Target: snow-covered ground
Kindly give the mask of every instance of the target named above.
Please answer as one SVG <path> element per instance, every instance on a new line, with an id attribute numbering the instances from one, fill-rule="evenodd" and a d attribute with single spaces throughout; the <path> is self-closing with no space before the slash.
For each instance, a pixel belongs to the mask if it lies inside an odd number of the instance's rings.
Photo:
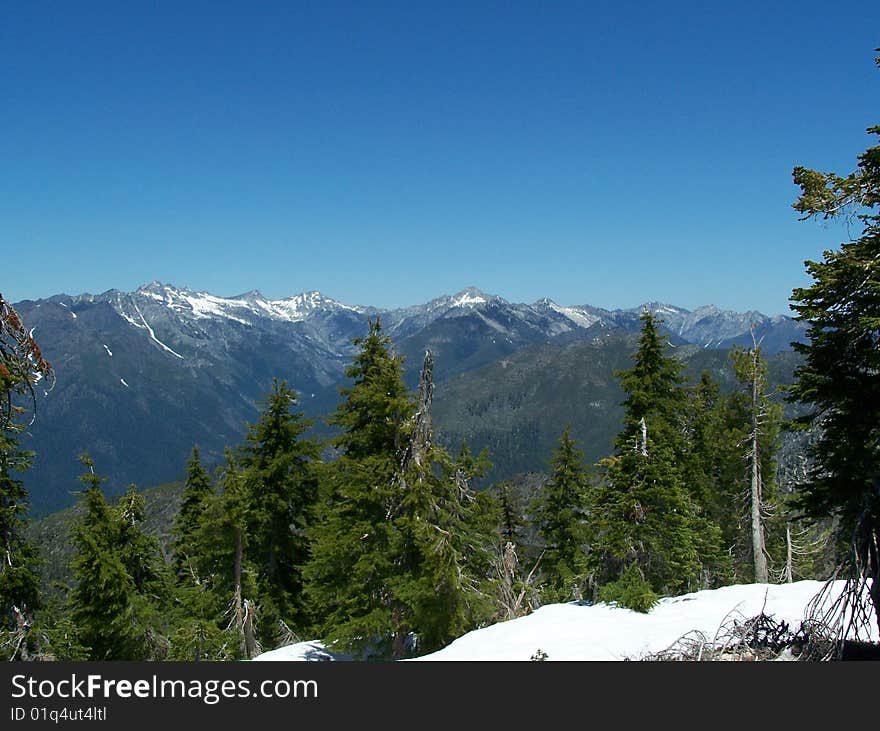
<path id="1" fill-rule="evenodd" d="M 605 604 L 588 605 L 575 603 L 546 605 L 529 616 L 496 624 L 464 635 L 442 650 L 423 657 L 418 660 L 529 660 L 540 651 L 549 660 L 606 660 L 639 659 L 648 654 L 666 649 L 687 633 L 698 630 L 712 640 L 723 623 L 735 618 L 752 618 L 763 612 L 777 620 L 788 622 L 794 631 L 798 628 L 810 601 L 823 588 L 823 581 L 803 581 L 782 585 L 752 584 L 731 586 L 663 599 L 647 615 Z M 294 660 L 337 659 L 317 642 L 306 642 L 264 653 L 257 660 Z M 873 625 L 871 639 L 879 642 L 877 627 Z"/>

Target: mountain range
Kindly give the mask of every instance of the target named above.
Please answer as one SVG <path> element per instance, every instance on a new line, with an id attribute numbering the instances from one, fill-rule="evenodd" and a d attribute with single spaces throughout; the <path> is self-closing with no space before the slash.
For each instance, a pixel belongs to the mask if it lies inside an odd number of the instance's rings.
<path id="1" fill-rule="evenodd" d="M 207 463 L 219 462 L 224 446 L 240 443 L 247 424 L 257 419 L 261 400 L 269 391 L 274 377 L 285 379 L 299 394 L 299 407 L 315 420 L 316 433 L 329 433 L 321 418 L 335 407 L 345 368 L 358 348 L 351 340 L 366 334 L 369 320 L 378 318 L 405 360 L 407 381 L 414 386 L 425 349 L 430 348 L 435 357 L 436 419 L 440 438 L 490 447 L 496 479 L 544 465 L 535 445 L 550 446 L 558 435 L 559 419 L 583 425 L 579 435 L 590 443 L 587 457 L 606 449 L 619 421 L 620 391 L 611 371 L 627 366 L 644 309 L 662 319 L 662 328 L 685 361 L 704 360 L 721 373 L 730 347 L 761 341 L 764 352 L 791 368 L 790 342 L 804 339 L 805 327 L 788 317 L 726 311 L 708 305 L 692 311 L 654 301 L 631 309 L 608 310 L 588 305 L 563 306 L 545 298 L 530 304 L 516 303 L 470 288 L 415 306 L 390 310 L 344 304 L 314 291 L 272 300 L 255 291 L 228 298 L 154 282 L 131 292 L 111 290 L 98 295 L 60 295 L 14 305 L 54 367 L 57 380 L 53 390 L 39 393 L 36 420 L 21 444 L 36 453 L 34 467 L 24 476 L 35 513 L 41 514 L 70 504 L 80 470 L 76 455 L 89 451 L 113 495 L 132 482 L 146 487 L 180 478 L 192 444 L 199 444 Z"/>

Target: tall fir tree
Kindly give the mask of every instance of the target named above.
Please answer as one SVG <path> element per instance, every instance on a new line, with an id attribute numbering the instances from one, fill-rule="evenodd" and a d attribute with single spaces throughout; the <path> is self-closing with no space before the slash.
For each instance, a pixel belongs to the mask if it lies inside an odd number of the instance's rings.
<path id="1" fill-rule="evenodd" d="M 515 485 L 510 481 L 505 481 L 495 486 L 494 491 L 496 497 L 499 514 L 499 531 L 501 540 L 505 543 L 511 542 L 518 551 L 525 543 L 526 520 L 524 513 L 523 499 L 517 491 Z"/>
<path id="2" fill-rule="evenodd" d="M 187 471 L 179 510 L 174 523 L 173 537 L 174 567 L 178 583 L 186 585 L 194 583 L 198 578 L 196 571 L 199 550 L 197 538 L 200 521 L 208 501 L 213 494 L 214 488 L 210 477 L 202 465 L 198 447 L 194 445 L 191 457 L 187 465 Z"/>
<path id="3" fill-rule="evenodd" d="M 28 495 L 23 483 L 14 473 L 26 471 L 31 463 L 31 454 L 18 448 L 15 432 L 0 430 L 0 634 L 9 634 L 9 643 L 4 643 L 0 637 L 0 659 L 28 659 L 28 649 L 26 631 L 33 618 L 33 613 L 41 607 L 39 568 L 40 559 L 37 547 L 25 536 Z"/>
<path id="4" fill-rule="evenodd" d="M 313 542 L 312 559 L 306 567 L 307 590 L 326 639 L 358 656 L 399 657 L 439 647 L 473 622 L 478 603 L 480 572 L 489 573 L 488 532 L 483 530 L 483 502 L 473 495 L 467 483 L 482 467 L 466 450 L 454 460 L 433 443 L 430 422 L 430 405 L 433 389 L 429 356 L 423 369 L 418 402 L 408 393 L 402 379 L 402 364 L 377 321 L 371 323 L 368 336 L 354 340 L 360 349 L 347 373 L 354 385 L 342 390 L 343 399 L 331 421 L 342 430 L 335 443 L 341 455 L 327 470 L 327 489 L 318 520 L 310 533 Z"/>
<path id="5" fill-rule="evenodd" d="M 766 363 L 758 344 L 749 349 L 735 348 L 731 354 L 734 371 L 743 390 L 731 397 L 732 402 L 740 407 L 745 417 L 742 430 L 746 434 L 739 447 L 740 463 L 746 467 L 745 478 L 737 481 L 748 485 L 740 496 L 748 507 L 749 558 L 753 570 L 752 577 L 755 582 L 766 583 L 770 580 L 769 564 L 772 563 L 770 548 L 779 537 L 773 535 L 774 528 L 780 527 L 780 507 L 775 483 L 776 459 L 780 444 L 780 428 L 782 416 L 782 406 L 772 401 L 768 392 Z"/>
<path id="6" fill-rule="evenodd" d="M 638 347 L 633 357 L 633 365 L 631 369 L 615 372 L 627 397 L 624 401 L 624 426 L 614 442 L 617 452 L 630 448 L 642 440 L 644 431 L 649 431 L 653 441 L 663 443 L 675 450 L 677 457 L 684 453 L 685 390 L 681 387 L 684 383 L 683 364 L 677 359 L 668 355 L 669 344 L 667 338 L 659 333 L 657 318 L 647 310 L 639 316 L 642 324 Z"/>
<path id="7" fill-rule="evenodd" d="M 86 454 L 79 458 L 87 471 L 79 479 L 86 486 L 81 495 L 84 513 L 74 530 L 74 551 L 72 569 L 75 585 L 69 597 L 72 618 L 78 628 L 81 641 L 87 647 L 91 660 L 124 660 L 143 659 L 144 648 L 142 634 L 136 620 L 135 601 L 135 583 L 117 551 L 114 539 L 117 529 L 111 507 L 107 502 L 101 488 L 102 477 L 95 474 L 93 461 Z"/>
<path id="8" fill-rule="evenodd" d="M 589 507 L 595 534 L 590 559 L 598 586 L 617 582 L 625 576 L 630 585 L 636 579 L 644 584 L 644 593 L 672 593 L 704 584 L 707 568 L 716 562 L 718 533 L 716 528 L 704 520 L 684 481 L 683 471 L 687 450 L 686 427 L 686 402 L 680 363 L 666 352 L 668 341 L 658 333 L 656 320 L 649 312 L 642 315 L 642 330 L 632 369 L 618 373 L 626 395 L 624 426 L 616 441 L 616 455 L 602 462 L 604 477 L 592 492 Z"/>
<path id="9" fill-rule="evenodd" d="M 589 486 L 583 455 L 571 437 L 569 425 L 565 427 L 552 458 L 550 478 L 533 505 L 531 513 L 544 547 L 541 569 L 543 595 L 546 601 L 570 601 L 582 598 L 586 590 L 588 577 L 587 550 L 589 539 L 587 502 Z"/>
<path id="10" fill-rule="evenodd" d="M 811 447 L 812 466 L 798 493 L 798 507 L 814 521 L 835 515 L 851 549 L 853 579 L 868 584 L 876 622 L 880 628 L 880 378 L 880 264 L 880 145 L 874 145 L 858 156 L 858 169 L 846 176 L 795 167 L 793 177 L 802 194 L 793 206 L 807 218 L 818 215 L 829 219 L 855 210 L 862 225 L 860 237 L 842 244 L 838 250 L 824 252 L 822 261 L 806 261 L 806 268 L 813 281 L 810 286 L 795 289 L 791 297 L 797 320 L 808 324 L 807 342 L 793 346 L 805 359 L 796 370 L 791 396 L 811 409 L 801 422 L 818 428 L 819 435 Z M 869 134 L 880 135 L 880 125 L 868 129 Z"/>
<path id="11" fill-rule="evenodd" d="M 284 626 L 301 633 L 310 628 L 311 621 L 305 608 L 302 568 L 310 556 L 306 532 L 312 520 L 318 493 L 317 465 L 320 455 L 319 443 L 303 435 L 312 426 L 301 411 L 292 411 L 298 395 L 283 382 L 276 379 L 259 421 L 249 428 L 240 461 L 243 469 L 247 492 L 248 560 L 258 568 L 257 583 L 260 608 L 259 637 L 265 645 L 271 644 Z"/>
<path id="12" fill-rule="evenodd" d="M 191 622 L 177 637 L 178 652 L 193 653 L 194 659 L 250 659 L 261 650 L 256 631 L 257 615 L 259 608 L 257 584 L 258 568 L 249 558 L 250 540 L 247 521 L 251 497 L 243 471 L 231 450 L 226 449 L 226 463 L 220 474 L 218 492 L 206 501 L 196 537 L 199 553 L 197 564 L 198 584 L 189 594 Z"/>
<path id="13" fill-rule="evenodd" d="M 28 493 L 19 475 L 31 466 L 34 454 L 19 448 L 18 436 L 29 420 L 23 417 L 35 410 L 34 386 L 41 379 L 49 389 L 54 377 L 51 365 L 43 358 L 40 349 L 12 306 L 0 294 L 0 657 L 12 659 L 28 659 L 33 614 L 40 606 L 39 550 L 25 535 L 29 502 Z M 23 405 L 29 398 L 30 408 Z"/>
<path id="14" fill-rule="evenodd" d="M 71 617 L 78 630 L 78 641 L 88 648 L 90 660 L 137 660 L 164 659 L 167 649 L 167 620 L 172 579 L 160 557 L 157 540 L 143 532 L 144 503 L 142 497 L 132 485 L 114 507 L 108 504 L 101 488 L 103 478 L 95 474 L 93 461 L 87 454 L 79 458 L 87 471 L 79 479 L 87 487 L 81 494 L 85 514 L 74 529 L 74 551 L 72 569 L 75 585 L 68 598 Z"/>
<path id="15" fill-rule="evenodd" d="M 329 422 L 342 431 L 333 443 L 341 455 L 327 470 L 326 496 L 318 520 L 310 533 L 313 557 L 306 567 L 307 590 L 315 616 L 320 618 L 320 630 L 329 641 L 357 655 L 388 657 L 404 643 L 409 629 L 405 609 L 388 586 L 397 570 L 395 563 L 398 538 L 393 518 L 399 502 L 398 469 L 416 405 L 403 384 L 401 359 L 391 352 L 390 339 L 383 335 L 379 320 L 370 323 L 368 336 L 352 340 L 359 350 L 345 374 L 352 382 L 351 387 L 341 389 L 342 400 Z"/>

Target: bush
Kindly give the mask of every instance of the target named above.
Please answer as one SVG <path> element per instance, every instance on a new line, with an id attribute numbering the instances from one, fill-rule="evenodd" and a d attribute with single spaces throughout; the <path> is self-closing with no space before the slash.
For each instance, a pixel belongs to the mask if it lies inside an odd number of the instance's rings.
<path id="1" fill-rule="evenodd" d="M 624 570 L 619 579 L 600 588 L 598 595 L 600 601 L 614 604 L 637 612 L 648 613 L 655 605 L 660 597 L 653 590 L 650 585 L 643 577 L 637 565 L 633 563 Z"/>

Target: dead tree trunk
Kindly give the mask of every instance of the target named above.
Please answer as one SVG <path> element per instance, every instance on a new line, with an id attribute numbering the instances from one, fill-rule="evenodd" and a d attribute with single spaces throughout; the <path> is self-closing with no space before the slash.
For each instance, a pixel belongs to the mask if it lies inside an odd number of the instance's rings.
<path id="1" fill-rule="evenodd" d="M 431 408 L 434 390 L 433 377 L 433 356 L 430 350 L 426 350 L 420 377 L 417 408 L 414 418 L 413 430 L 402 459 L 401 468 L 402 479 L 406 480 L 406 476 L 412 467 L 418 469 L 422 467 L 430 449 L 432 437 Z"/>
<path id="2" fill-rule="evenodd" d="M 791 534 L 791 523 L 786 523 L 786 560 L 785 579 L 786 583 L 793 583 L 793 542 Z"/>
<path id="3" fill-rule="evenodd" d="M 233 625 L 241 635 L 241 643 L 240 647 L 242 655 L 249 660 L 259 654 L 260 648 L 254 631 L 253 620 L 255 609 L 252 601 L 243 598 L 242 582 L 243 562 L 243 530 L 239 527 L 236 531 L 236 542 L 234 556 Z"/>
<path id="4" fill-rule="evenodd" d="M 755 583 L 768 583 L 769 578 L 768 571 L 763 518 L 762 480 L 761 476 L 759 438 L 760 414 L 761 409 L 759 388 L 760 384 L 759 351 L 756 346 L 750 351 L 752 369 L 751 378 L 751 408 L 752 426 L 750 438 L 751 443 L 749 456 L 751 463 L 751 528 Z"/>

